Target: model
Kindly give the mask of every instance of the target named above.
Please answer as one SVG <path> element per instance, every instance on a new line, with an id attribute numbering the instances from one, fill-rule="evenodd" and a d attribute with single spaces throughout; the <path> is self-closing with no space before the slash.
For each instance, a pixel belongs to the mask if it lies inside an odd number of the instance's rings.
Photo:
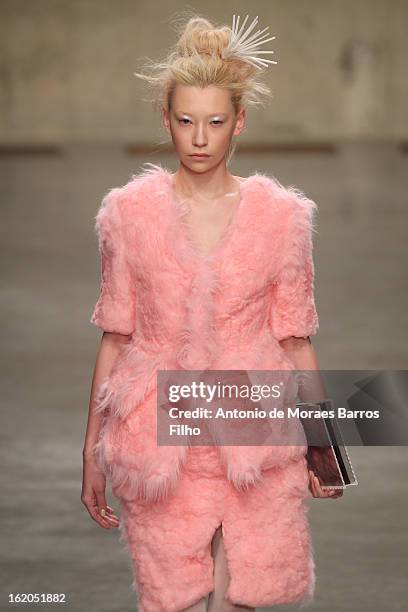
<path id="1" fill-rule="evenodd" d="M 315 203 L 294 187 L 284 188 L 277 179 L 258 172 L 246 178 L 231 175 L 227 169 L 234 147 L 232 139 L 242 133 L 246 119 L 245 105 L 258 104 L 268 88 L 257 80 L 257 74 L 274 61 L 265 59 L 262 44 L 271 40 L 265 30 L 255 32 L 257 18 L 248 26 L 234 17 L 232 27 L 216 27 L 202 17 L 192 17 L 184 25 L 177 44 L 165 63 L 155 65 L 156 75 L 143 77 L 157 86 L 165 127 L 171 136 L 180 165 L 175 173 L 152 163 L 123 186 L 108 191 L 96 216 L 102 272 L 100 294 L 90 321 L 104 331 L 93 377 L 85 444 L 82 500 L 92 517 L 104 528 L 119 527 L 130 557 L 139 612 L 232 611 L 292 602 L 309 603 L 314 596 L 315 568 L 306 501 L 310 497 L 338 497 L 342 492 L 323 490 L 307 466 L 305 445 L 159 445 L 157 439 L 157 371 L 318 370 L 317 360 L 310 338 L 319 329 L 314 297 L 314 268 L 312 255 Z M 120 504 L 120 519 L 105 501 L 106 478 Z"/>

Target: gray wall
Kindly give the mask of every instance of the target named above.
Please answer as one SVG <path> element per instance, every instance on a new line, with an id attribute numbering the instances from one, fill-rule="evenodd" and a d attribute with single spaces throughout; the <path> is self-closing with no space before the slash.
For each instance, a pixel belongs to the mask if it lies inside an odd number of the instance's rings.
<path id="1" fill-rule="evenodd" d="M 161 119 L 143 99 L 148 94 L 143 82 L 132 75 L 144 57 L 159 59 L 177 38 L 170 21 L 183 9 L 197 10 L 219 23 L 231 24 L 233 13 L 259 15 L 260 27 L 268 26 L 277 39 L 272 42 L 278 64 L 268 68 L 264 77 L 275 93 L 275 99 L 265 109 L 250 112 L 250 124 L 244 140 L 259 143 L 283 141 L 405 140 L 408 136 L 407 114 L 403 112 L 408 106 L 408 88 L 406 73 L 408 3 L 404 0 L 273 0 L 252 3 L 238 1 L 195 3 L 135 0 L 0 0 L 0 144 L 62 144 L 72 142 L 128 142 L 153 145 L 168 138 L 161 126 Z"/>

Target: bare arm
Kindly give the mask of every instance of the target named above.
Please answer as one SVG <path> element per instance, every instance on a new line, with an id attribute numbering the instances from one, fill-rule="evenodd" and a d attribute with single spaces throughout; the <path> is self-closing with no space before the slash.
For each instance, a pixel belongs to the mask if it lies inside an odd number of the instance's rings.
<path id="1" fill-rule="evenodd" d="M 105 475 L 100 469 L 94 455 L 94 447 L 98 440 L 103 418 L 103 412 L 95 413 L 94 409 L 99 388 L 102 382 L 109 374 L 123 344 L 127 341 L 128 336 L 116 333 L 104 332 L 98 352 L 93 375 L 90 397 L 88 419 L 83 450 L 83 478 L 81 500 L 94 520 L 102 527 L 106 529 L 119 526 L 119 520 L 112 508 L 107 504 L 105 495 L 106 479 Z"/>
<path id="2" fill-rule="evenodd" d="M 323 379 L 319 372 L 319 367 L 316 353 L 309 337 L 305 338 L 291 337 L 280 342 L 281 346 L 290 360 L 295 364 L 296 370 L 309 370 L 313 371 L 311 382 L 308 386 L 304 385 L 299 387 L 299 399 L 303 402 L 312 402 L 322 401 L 328 398 Z"/>
<path id="3" fill-rule="evenodd" d="M 98 439 L 102 421 L 103 413 L 94 413 L 96 395 L 102 382 L 109 374 L 123 344 L 128 340 L 129 336 L 116 333 L 103 332 L 100 346 L 98 351 L 93 374 L 90 396 L 88 418 L 84 444 L 83 451 L 83 456 L 84 460 L 90 460 L 94 457 L 92 450 Z"/>
<path id="4" fill-rule="evenodd" d="M 322 377 L 319 373 L 319 368 L 316 353 L 309 337 L 307 338 L 290 337 L 280 342 L 280 344 L 291 361 L 295 364 L 296 370 L 314 370 L 312 381 L 312 385 L 299 387 L 299 399 L 304 402 L 309 402 L 314 403 L 328 398 Z M 342 489 L 322 489 L 318 477 L 309 469 L 309 477 L 310 489 L 314 497 L 319 498 L 337 498 L 343 495 Z"/>

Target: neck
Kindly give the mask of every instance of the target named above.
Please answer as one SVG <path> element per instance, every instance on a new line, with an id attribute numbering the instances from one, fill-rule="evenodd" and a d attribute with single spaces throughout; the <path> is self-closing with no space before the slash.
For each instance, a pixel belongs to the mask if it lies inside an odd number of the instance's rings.
<path id="1" fill-rule="evenodd" d="M 237 194 L 237 179 L 226 170 L 225 165 L 221 165 L 204 173 L 200 173 L 194 172 L 182 165 L 173 176 L 173 187 L 176 193 L 187 199 L 193 197 L 195 201 L 210 202 L 226 196 L 233 197 Z"/>

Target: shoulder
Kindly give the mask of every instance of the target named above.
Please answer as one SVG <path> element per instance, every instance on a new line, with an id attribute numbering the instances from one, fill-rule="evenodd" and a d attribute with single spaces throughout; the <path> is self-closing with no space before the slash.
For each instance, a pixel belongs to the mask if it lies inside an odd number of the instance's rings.
<path id="1" fill-rule="evenodd" d="M 307 196 L 304 191 L 294 185 L 284 186 L 276 177 L 261 173 L 256 173 L 250 177 L 252 186 L 254 185 L 269 211 L 273 213 L 274 220 L 280 225 L 289 229 L 295 229 L 299 231 L 316 231 L 316 215 L 318 208 L 316 202 Z"/>
<path id="2" fill-rule="evenodd" d="M 158 193 L 157 189 L 160 185 L 160 178 L 157 173 L 148 170 L 144 170 L 138 174 L 134 174 L 124 185 L 110 188 L 104 195 L 96 216 L 97 223 L 102 224 L 107 224 L 117 227 L 127 225 L 134 221 L 136 218 L 140 221 L 147 209 L 153 202 Z"/>

